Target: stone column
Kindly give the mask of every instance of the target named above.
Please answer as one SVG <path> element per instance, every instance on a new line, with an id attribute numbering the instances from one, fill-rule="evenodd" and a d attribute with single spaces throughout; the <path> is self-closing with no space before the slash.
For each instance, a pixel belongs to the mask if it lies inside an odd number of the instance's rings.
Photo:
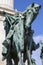
<path id="1" fill-rule="evenodd" d="M 13 9 L 13 6 L 14 0 L 0 0 L 0 7 L 3 7 L 9 9 Z"/>
<path id="2" fill-rule="evenodd" d="M 2 64 L 3 65 L 4 64 L 5 65 L 5 60 L 3 63 L 2 60 L 2 53 L 1 55 L 2 51 L 2 42 L 4 41 L 5 37 L 5 33 L 4 29 L 3 22 L 5 18 L 2 13 L 4 11 L 11 14 L 14 14 L 13 4 L 14 0 L 0 0 L 0 65 Z"/>

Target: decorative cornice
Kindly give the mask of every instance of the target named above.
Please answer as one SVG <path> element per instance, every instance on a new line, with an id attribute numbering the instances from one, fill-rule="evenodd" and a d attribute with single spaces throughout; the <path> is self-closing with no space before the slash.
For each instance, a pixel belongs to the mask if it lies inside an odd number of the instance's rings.
<path id="1" fill-rule="evenodd" d="M 5 7 L 0 7 L 0 15 L 3 16 L 3 11 L 4 11 L 9 14 L 12 15 L 14 15 L 15 11 L 13 9 L 3 8 Z"/>

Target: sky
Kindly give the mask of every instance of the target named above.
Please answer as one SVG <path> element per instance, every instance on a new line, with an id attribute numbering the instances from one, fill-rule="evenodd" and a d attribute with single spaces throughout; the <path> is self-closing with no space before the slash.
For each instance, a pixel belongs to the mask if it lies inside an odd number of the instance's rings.
<path id="1" fill-rule="evenodd" d="M 37 17 L 33 23 L 32 26 L 33 31 L 34 29 L 34 36 L 42 34 L 40 35 L 43 35 L 43 20 L 42 22 L 43 18 L 43 0 L 14 0 L 14 9 L 17 9 L 19 11 L 24 11 L 27 7 L 28 6 L 34 2 L 41 5 L 41 8 L 39 13 Z"/>
<path id="2" fill-rule="evenodd" d="M 32 29 L 34 30 L 34 34 L 33 37 L 34 35 L 34 40 L 36 43 L 40 41 L 41 39 L 43 42 L 43 0 L 14 0 L 14 9 L 18 9 L 17 10 L 22 12 L 23 11 L 28 7 L 26 6 L 28 6 L 34 2 L 42 6 L 41 7 L 41 8 L 37 17 L 34 21 L 32 25 Z M 40 57 L 41 47 L 40 48 L 33 52 L 32 58 L 33 57 L 34 57 L 36 61 L 36 65 L 42 65 Z"/>

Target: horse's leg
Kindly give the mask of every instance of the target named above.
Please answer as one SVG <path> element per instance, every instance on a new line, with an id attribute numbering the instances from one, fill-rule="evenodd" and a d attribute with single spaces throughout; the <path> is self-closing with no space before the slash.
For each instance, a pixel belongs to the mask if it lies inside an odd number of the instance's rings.
<path id="1" fill-rule="evenodd" d="M 13 59 L 14 63 L 14 65 L 18 65 L 18 61 Z"/>
<path id="2" fill-rule="evenodd" d="M 17 64 L 22 65 L 22 53 L 19 46 L 17 46 L 19 45 L 15 43 L 15 45 L 13 41 L 13 43 L 13 47 L 12 51 L 13 55 L 12 54 L 13 58 L 13 59 L 16 65 Z M 19 58 L 19 62 L 18 64 L 18 60 Z"/>
<path id="3" fill-rule="evenodd" d="M 14 63 L 12 64 L 17 65 L 18 65 L 18 61 L 19 61 L 17 54 L 15 55 L 13 55 L 13 61 Z"/>
<path id="4" fill-rule="evenodd" d="M 6 65 L 13 65 L 12 62 L 12 60 L 9 56 L 6 60 Z"/>
<path id="5" fill-rule="evenodd" d="M 19 60 L 18 65 L 24 65 L 23 58 L 23 57 L 21 50 L 18 54 Z"/>
<path id="6" fill-rule="evenodd" d="M 17 64 L 22 65 L 22 59 L 21 61 L 22 58 L 21 51 L 18 52 L 19 63 Z"/>
<path id="7" fill-rule="evenodd" d="M 23 57 L 23 61 L 25 64 L 25 62 L 27 58 L 26 46 L 24 44 L 24 48 Z"/>
<path id="8" fill-rule="evenodd" d="M 18 65 L 19 58 L 18 57 L 16 49 L 14 52 L 14 48 L 12 54 L 13 61 L 13 65 Z"/>
<path id="9" fill-rule="evenodd" d="M 17 56 L 19 58 L 19 62 L 18 65 L 22 65 L 22 53 L 19 46 L 17 45 L 16 44 Z M 16 64 L 16 61 L 15 62 Z"/>
<path id="10" fill-rule="evenodd" d="M 30 50 L 27 50 L 27 57 L 28 65 L 32 65 L 31 60 L 31 55 Z"/>
<path id="11" fill-rule="evenodd" d="M 25 65 L 24 58 L 24 53 L 22 51 L 22 55 L 21 60 L 22 65 Z"/>
<path id="12" fill-rule="evenodd" d="M 31 60 L 31 50 L 30 52 L 31 48 L 32 40 L 32 36 L 30 35 L 31 36 L 27 35 L 27 42 L 26 51 L 27 53 L 28 65 L 32 65 Z"/>

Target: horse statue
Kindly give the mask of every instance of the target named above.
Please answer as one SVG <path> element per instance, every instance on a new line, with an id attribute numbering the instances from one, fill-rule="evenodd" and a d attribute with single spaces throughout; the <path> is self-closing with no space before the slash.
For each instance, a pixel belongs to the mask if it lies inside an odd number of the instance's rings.
<path id="1" fill-rule="evenodd" d="M 28 61 L 28 65 L 31 65 L 31 55 L 32 51 L 37 49 L 39 46 L 39 44 L 36 45 L 32 37 L 33 37 L 33 30 L 31 30 L 31 26 L 33 22 L 37 16 L 39 12 L 39 10 L 41 7 L 41 6 L 35 3 L 32 4 L 28 7 L 27 8 L 23 13 L 24 17 L 25 22 L 24 20 L 25 24 L 25 31 L 26 29 L 25 34 L 26 32 L 25 36 L 24 49 L 25 47 L 24 54 L 24 58 L 26 59 L 26 55 L 27 57 Z M 28 54 L 26 54 L 26 53 L 27 53 Z M 29 55 L 29 53 L 30 53 L 30 54 Z M 30 62 L 30 63 L 29 64 L 29 62 Z M 25 61 L 25 60 L 24 60 L 24 61 Z"/>
<path id="2" fill-rule="evenodd" d="M 36 45 L 32 37 L 33 37 L 33 30 L 31 28 L 31 24 L 32 24 L 34 20 L 37 16 L 39 12 L 39 10 L 41 7 L 41 6 L 35 3 L 32 3 L 24 12 L 20 13 L 21 12 L 16 12 L 14 16 L 12 16 L 4 12 L 3 14 L 5 15 L 4 26 L 5 32 L 6 30 L 6 37 L 3 43 L 4 48 L 3 46 L 4 50 L 5 48 L 5 53 L 3 50 L 2 54 L 4 57 L 4 59 L 7 59 L 7 65 L 13 65 L 12 60 L 12 58 L 15 64 L 16 65 L 18 65 L 19 60 L 21 62 L 19 64 L 23 65 L 22 64 L 22 57 L 21 59 L 22 55 L 23 52 L 23 62 L 25 62 L 27 58 L 28 62 L 28 65 L 31 65 L 31 59 L 30 61 L 31 55 L 33 50 L 36 50 L 39 46 L 39 44 Z"/>

